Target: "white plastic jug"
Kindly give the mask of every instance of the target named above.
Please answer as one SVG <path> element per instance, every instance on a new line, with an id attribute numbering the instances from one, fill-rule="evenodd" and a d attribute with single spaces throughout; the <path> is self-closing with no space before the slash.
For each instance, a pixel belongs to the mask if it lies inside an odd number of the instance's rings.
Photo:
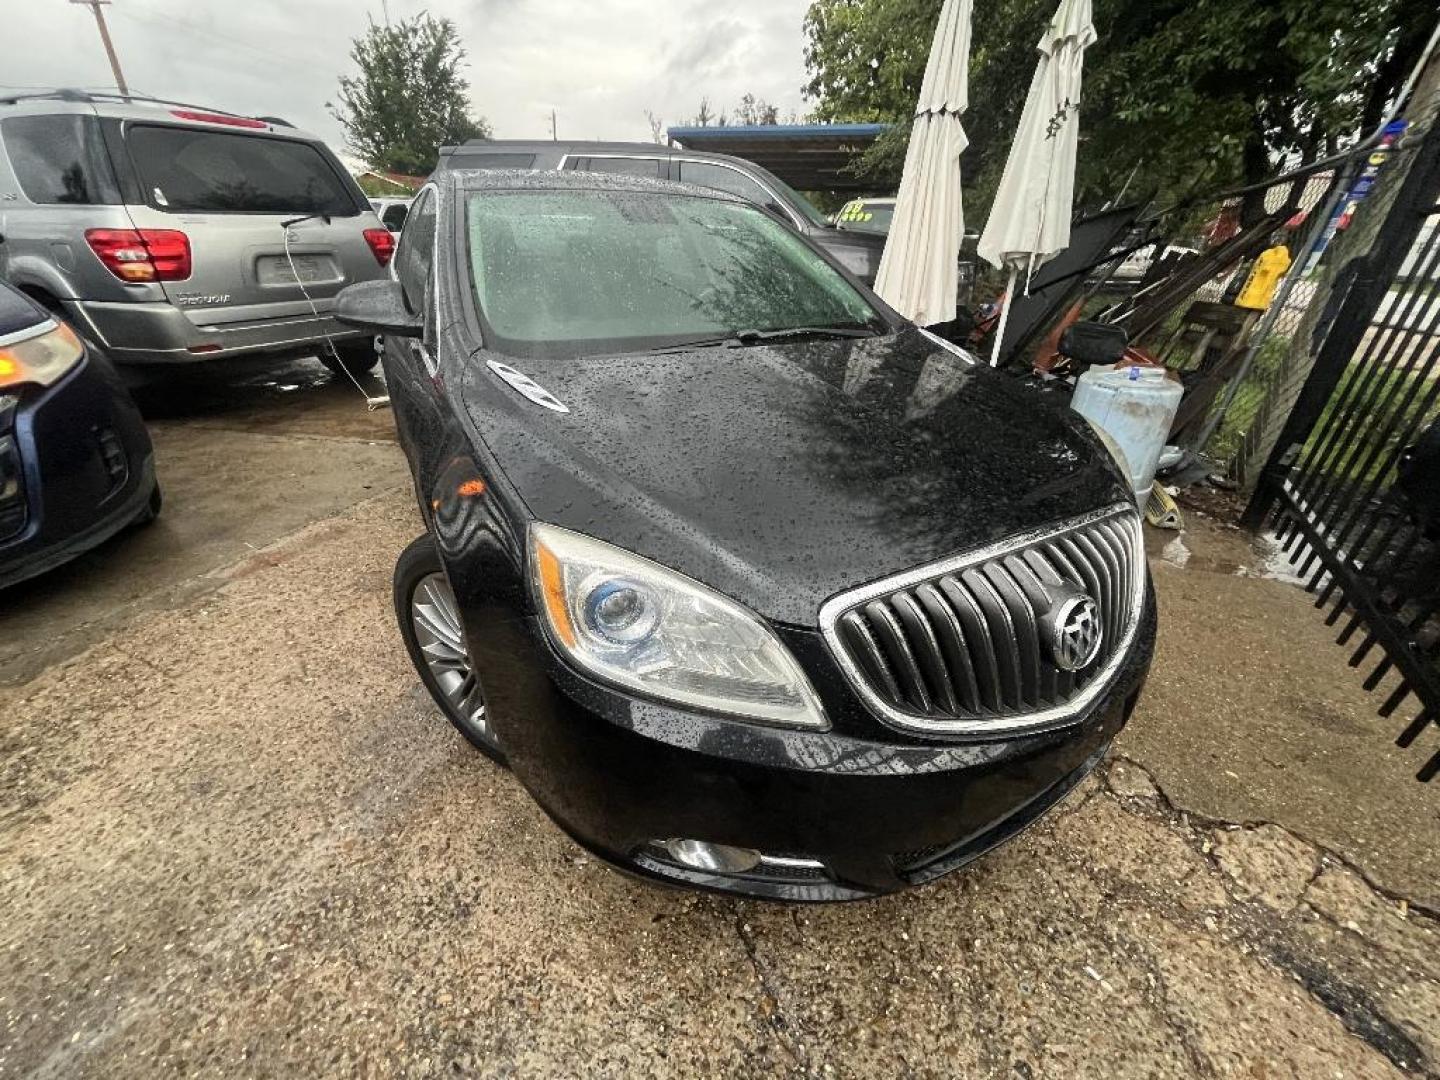
<path id="1" fill-rule="evenodd" d="M 1070 406 L 1111 437 L 1123 453 L 1132 488 L 1139 504 L 1143 506 L 1152 486 L 1157 466 L 1184 391 L 1162 368 L 1122 364 L 1094 365 L 1079 377 Z"/>

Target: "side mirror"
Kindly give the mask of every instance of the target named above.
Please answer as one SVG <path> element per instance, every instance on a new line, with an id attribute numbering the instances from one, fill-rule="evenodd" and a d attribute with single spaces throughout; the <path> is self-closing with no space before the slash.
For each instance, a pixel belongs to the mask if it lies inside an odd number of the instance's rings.
<path id="1" fill-rule="evenodd" d="M 337 297 L 334 312 L 335 319 L 344 325 L 376 334 L 417 338 L 423 336 L 423 317 L 409 313 L 406 306 L 401 285 L 395 281 L 386 279 L 353 284 L 341 290 Z"/>

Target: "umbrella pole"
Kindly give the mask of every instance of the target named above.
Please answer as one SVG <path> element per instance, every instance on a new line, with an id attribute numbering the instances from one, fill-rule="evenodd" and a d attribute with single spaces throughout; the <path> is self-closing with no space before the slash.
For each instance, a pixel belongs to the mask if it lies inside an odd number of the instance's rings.
<path id="1" fill-rule="evenodd" d="M 1000 321 L 995 333 L 990 366 L 994 367 L 998 366 L 998 360 L 1014 297 L 1014 292 L 1017 276 L 1017 267 L 1012 263 Z"/>

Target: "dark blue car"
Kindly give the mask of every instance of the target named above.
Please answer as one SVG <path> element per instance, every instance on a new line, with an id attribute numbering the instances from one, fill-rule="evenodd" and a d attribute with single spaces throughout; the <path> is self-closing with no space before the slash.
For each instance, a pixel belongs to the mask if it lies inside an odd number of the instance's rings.
<path id="1" fill-rule="evenodd" d="M 94 547 L 131 524 L 152 520 L 160 510 L 161 496 L 155 474 L 152 444 L 138 411 L 109 361 L 43 308 L 9 286 L 0 283 L 0 589 L 46 571 Z"/>

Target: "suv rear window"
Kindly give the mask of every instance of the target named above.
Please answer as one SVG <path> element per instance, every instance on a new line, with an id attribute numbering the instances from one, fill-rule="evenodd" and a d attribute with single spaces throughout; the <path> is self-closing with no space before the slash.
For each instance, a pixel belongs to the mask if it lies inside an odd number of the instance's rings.
<path id="1" fill-rule="evenodd" d="M 136 125 L 128 129 L 127 142 L 148 201 L 161 209 L 180 212 L 243 213 L 310 213 L 352 217 L 358 213 L 356 202 L 324 154 L 312 144 L 289 139 L 172 126 Z"/>
<path id="2" fill-rule="evenodd" d="M 120 202 L 119 192 L 98 126 L 93 117 L 71 114 L 13 117 L 0 122 L 5 149 L 23 193 L 32 202 L 44 204 L 112 204 Z"/>

